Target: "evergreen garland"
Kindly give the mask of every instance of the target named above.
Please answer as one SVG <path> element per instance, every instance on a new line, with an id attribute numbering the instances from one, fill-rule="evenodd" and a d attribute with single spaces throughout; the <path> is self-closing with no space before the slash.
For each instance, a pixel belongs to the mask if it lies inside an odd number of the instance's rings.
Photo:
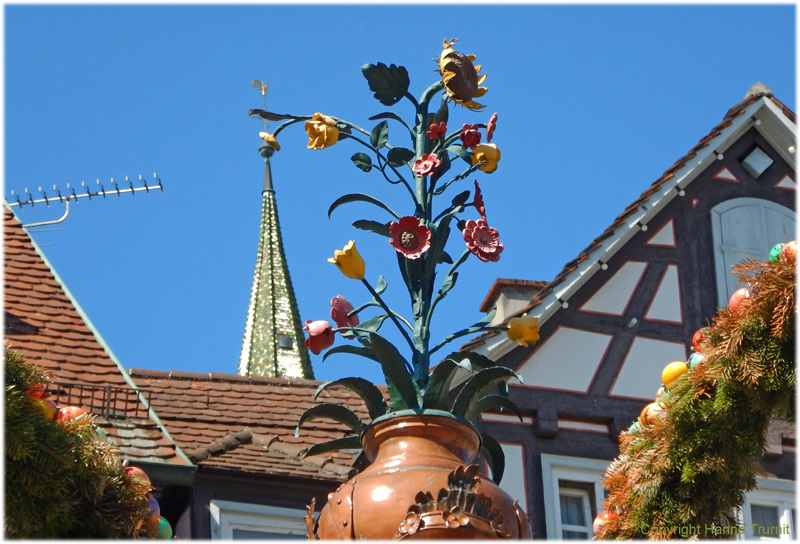
<path id="1" fill-rule="evenodd" d="M 620 433 L 620 453 L 607 470 L 603 484 L 611 491 L 603 506 L 610 514 L 605 524 L 598 527 L 597 538 L 643 538 L 663 539 L 696 536 L 702 538 L 726 538 L 735 533 L 734 510 L 743 504 L 745 493 L 756 488 L 756 477 L 764 473 L 757 461 L 765 454 L 767 430 L 771 420 L 778 417 L 795 422 L 795 254 L 785 254 L 771 263 L 747 259 L 732 268 L 742 282 L 748 284 L 751 293 L 734 312 L 729 308 L 720 309 L 712 327 L 707 328 L 708 339 L 701 349 L 706 361 L 691 368 L 670 385 L 663 416 L 648 424 Z"/>
<path id="2" fill-rule="evenodd" d="M 5 537 L 29 539 L 146 538 L 152 534 L 144 519 L 150 513 L 148 492 L 151 488 L 147 481 L 125 474 L 117 447 L 100 439 L 90 414 L 85 414 L 61 424 L 47 418 L 48 405 L 31 394 L 39 384 L 47 384 L 49 378 L 41 368 L 24 362 L 18 353 L 5 349 Z"/>

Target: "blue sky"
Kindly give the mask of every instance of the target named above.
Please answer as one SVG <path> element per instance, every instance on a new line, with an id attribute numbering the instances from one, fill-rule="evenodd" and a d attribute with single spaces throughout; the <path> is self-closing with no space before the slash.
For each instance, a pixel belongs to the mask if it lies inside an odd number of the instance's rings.
<path id="1" fill-rule="evenodd" d="M 437 310 L 432 336 L 439 338 L 480 318 L 478 306 L 496 277 L 549 280 L 609 225 L 622 210 L 723 118 L 755 82 L 764 82 L 782 102 L 795 111 L 795 5 L 503 5 L 384 6 L 367 5 L 115 6 L 5 5 L 5 197 L 25 191 L 88 184 L 159 174 L 165 193 L 79 202 L 59 230 L 34 233 L 35 239 L 125 368 L 236 373 L 257 247 L 263 164 L 258 154 L 260 121 L 248 118 L 247 109 L 261 107 L 261 97 L 249 82 L 255 77 L 270 84 L 266 106 L 276 112 L 309 115 L 319 111 L 371 128 L 370 116 L 389 110 L 409 119 L 407 101 L 388 109 L 373 99 L 359 67 L 367 62 L 405 65 L 416 97 L 437 78 L 435 61 L 444 38 L 458 37 L 457 51 L 474 54 L 487 75 L 484 113 L 451 108 L 451 126 L 486 122 L 493 111 L 500 117 L 494 139 L 503 154 L 496 173 L 467 178 L 457 190 L 470 189 L 474 178 L 481 183 L 489 221 L 499 232 L 506 248 L 499 263 L 466 262 L 454 291 Z M 353 204 L 326 216 L 330 203 L 346 192 L 369 192 L 400 208 L 408 202 L 401 189 L 356 169 L 348 158 L 359 149 L 346 140 L 322 152 L 308 150 L 302 126 L 284 130 L 272 168 L 287 256 L 303 320 L 327 318 L 330 298 L 340 293 L 357 304 L 369 297 L 359 283 L 343 277 L 325 260 L 350 239 L 356 239 L 373 283 L 381 273 L 388 279 L 390 302 L 398 310 L 409 314 L 393 251 L 384 240 L 350 226 L 355 219 L 379 219 L 367 205 Z M 321 364 L 321 357 L 312 357 L 317 380 L 357 375 L 381 382 L 376 367 L 338 355 Z M 20 216 L 25 223 L 58 218 L 62 207 L 25 207 Z M 451 253 L 459 255 L 461 242 L 452 236 Z"/>

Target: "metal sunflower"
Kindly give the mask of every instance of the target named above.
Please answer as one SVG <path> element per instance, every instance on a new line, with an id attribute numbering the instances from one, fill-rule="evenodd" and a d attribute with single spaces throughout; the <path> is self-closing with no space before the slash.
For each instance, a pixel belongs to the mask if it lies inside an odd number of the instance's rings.
<path id="1" fill-rule="evenodd" d="M 473 61 L 476 59 L 475 55 L 466 55 L 456 52 L 452 47 L 457 39 L 443 41 L 443 50 L 440 55 L 439 68 L 446 93 L 455 102 L 475 111 L 483 109 L 484 105 L 473 101 L 473 98 L 483 96 L 489 88 L 479 86 L 485 81 L 487 76 L 477 74 L 481 69 L 481 65 L 473 65 Z"/>

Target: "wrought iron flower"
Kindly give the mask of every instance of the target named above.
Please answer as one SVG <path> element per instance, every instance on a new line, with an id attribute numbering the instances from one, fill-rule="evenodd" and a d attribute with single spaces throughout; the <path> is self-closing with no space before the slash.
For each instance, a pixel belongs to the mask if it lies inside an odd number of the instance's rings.
<path id="1" fill-rule="evenodd" d="M 339 130 L 334 119 L 318 112 L 313 115 L 311 120 L 305 122 L 305 129 L 309 139 L 308 148 L 317 150 L 327 148 L 338 142 Z"/>
<path id="2" fill-rule="evenodd" d="M 485 207 L 481 191 L 477 180 L 474 181 L 475 190 L 474 194 L 473 205 L 476 209 L 480 215 L 482 219 L 486 220 Z"/>
<path id="3" fill-rule="evenodd" d="M 409 259 L 417 259 L 430 248 L 431 233 L 428 227 L 420 223 L 419 219 L 413 216 L 404 216 L 399 219 L 399 222 L 391 222 L 389 227 L 390 243 L 397 251 Z"/>
<path id="4" fill-rule="evenodd" d="M 473 61 L 477 58 L 473 55 L 466 55 L 456 52 L 452 47 L 456 40 L 443 40 L 443 50 L 440 55 L 439 62 L 439 68 L 447 95 L 455 102 L 473 110 L 479 110 L 485 107 L 484 105 L 473 101 L 473 98 L 480 97 L 487 93 L 488 88 L 479 86 L 485 81 L 487 76 L 477 74 L 481 69 L 481 65 L 474 65 Z"/>
<path id="5" fill-rule="evenodd" d="M 429 130 L 425 132 L 429 139 L 433 140 L 437 140 L 446 134 L 447 127 L 445 122 L 439 122 L 430 124 Z"/>
<path id="6" fill-rule="evenodd" d="M 497 168 L 497 164 L 502 156 L 496 144 L 480 144 L 475 147 L 471 156 L 471 161 L 473 165 L 478 164 L 479 169 L 487 173 L 493 173 Z"/>
<path id="7" fill-rule="evenodd" d="M 485 219 L 482 218 L 477 220 L 468 220 L 465 224 L 462 234 L 469 250 L 481 260 L 485 262 L 497 262 L 500 258 L 500 254 L 504 248 L 503 244 L 499 240 L 499 234 L 497 230 L 489 226 Z"/>
<path id="8" fill-rule="evenodd" d="M 341 295 L 331 298 L 331 304 L 332 308 L 330 314 L 332 318 L 338 327 L 354 327 L 360 324 L 360 320 L 357 314 L 350 316 L 347 315 L 354 310 L 353 305 L 346 298 Z"/>
<path id="9" fill-rule="evenodd" d="M 462 143 L 462 147 L 465 149 L 472 149 L 480 143 L 481 137 L 477 124 L 464 124 L 459 137 Z"/>
<path id="10" fill-rule="evenodd" d="M 418 513 L 414 512 L 409 512 L 406 516 L 405 520 L 399 525 L 398 530 L 399 533 L 405 535 L 412 535 L 416 533 L 419 528 L 421 524 L 421 517 Z"/>
<path id="11" fill-rule="evenodd" d="M 275 136 L 269 133 L 263 131 L 259 133 L 259 137 L 264 140 L 265 143 L 273 148 L 277 151 L 281 151 L 280 145 L 279 145 Z"/>
<path id="12" fill-rule="evenodd" d="M 486 136 L 487 142 L 491 142 L 496 125 L 497 123 L 498 115 L 495 111 L 490 118 L 486 126 Z"/>
<path id="13" fill-rule="evenodd" d="M 414 162 L 412 169 L 418 176 L 432 176 L 435 172 L 441 162 L 436 153 L 430 153 L 428 154 L 424 154 Z"/>
<path id="14" fill-rule="evenodd" d="M 470 520 L 469 516 L 465 514 L 462 508 L 458 506 L 456 506 L 442 513 L 442 515 L 448 528 L 457 528 L 469 524 Z"/>
<path id="15" fill-rule="evenodd" d="M 322 320 L 313 321 L 308 319 L 304 328 L 309 334 L 305 341 L 305 345 L 313 354 L 317 355 L 334 344 L 335 337 L 335 332 L 332 326 L 328 321 Z"/>
<path id="16" fill-rule="evenodd" d="M 508 323 L 507 335 L 509 339 L 526 347 L 533 344 L 539 340 L 539 335 L 538 318 L 534 317 L 528 317 L 526 314 L 521 317 L 511 319 Z"/>
<path id="17" fill-rule="evenodd" d="M 355 241 L 350 240 L 343 250 L 334 250 L 334 258 L 329 258 L 328 262 L 335 264 L 344 275 L 349 278 L 363 280 L 365 276 L 365 262 L 358 252 L 355 245 Z"/>

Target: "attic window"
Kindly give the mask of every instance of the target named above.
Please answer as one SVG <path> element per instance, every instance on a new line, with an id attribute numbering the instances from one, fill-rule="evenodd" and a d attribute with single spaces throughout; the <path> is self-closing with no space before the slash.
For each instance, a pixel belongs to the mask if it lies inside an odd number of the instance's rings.
<path id="1" fill-rule="evenodd" d="M 774 161 L 763 151 L 758 147 L 755 147 L 745 158 L 742 162 L 742 164 L 749 174 L 750 173 L 756 180 Z"/>
<path id="2" fill-rule="evenodd" d="M 291 337 L 287 335 L 279 333 L 277 336 L 278 346 L 283 349 L 293 349 L 293 342 Z"/>

